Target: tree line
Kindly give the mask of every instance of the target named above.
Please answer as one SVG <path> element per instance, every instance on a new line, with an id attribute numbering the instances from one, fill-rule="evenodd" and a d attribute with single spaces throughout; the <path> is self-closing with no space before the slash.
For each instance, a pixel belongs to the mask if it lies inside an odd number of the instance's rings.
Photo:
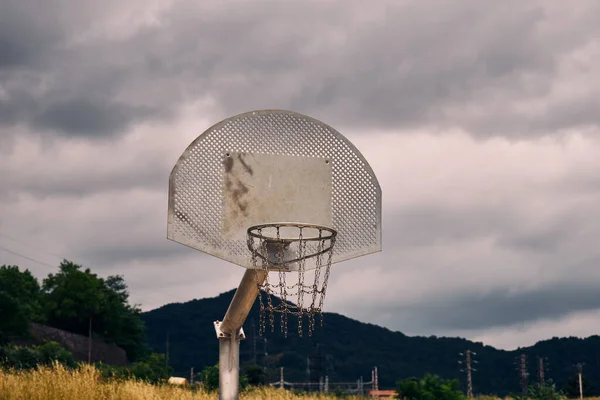
<path id="1" fill-rule="evenodd" d="M 128 289 L 123 277 L 119 275 L 113 275 L 103 278 L 79 265 L 64 259 L 59 266 L 58 272 L 49 274 L 40 283 L 29 270 L 21 270 L 15 265 L 0 265 L 0 342 L 0 346 L 6 346 L 11 340 L 28 337 L 31 323 L 35 322 L 82 335 L 88 335 L 91 326 L 92 337 L 113 343 L 125 350 L 129 361 L 134 362 L 146 359 L 150 356 L 151 352 L 146 340 L 146 329 L 141 317 L 141 309 L 136 305 L 130 304 Z"/>

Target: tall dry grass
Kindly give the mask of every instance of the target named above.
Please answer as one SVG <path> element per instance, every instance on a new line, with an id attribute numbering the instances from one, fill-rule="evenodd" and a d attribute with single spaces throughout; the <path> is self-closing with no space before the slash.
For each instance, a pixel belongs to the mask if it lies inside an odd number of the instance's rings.
<path id="1" fill-rule="evenodd" d="M 208 393 L 199 390 L 195 391 L 184 388 L 168 385 L 154 385 L 144 382 L 132 380 L 119 382 L 102 380 L 98 370 L 91 366 L 84 365 L 74 370 L 69 370 L 60 365 L 50 368 L 44 367 L 31 371 L 14 371 L 8 372 L 0 370 L 0 400 L 161 400 L 165 399 L 174 400 L 218 400 L 218 393 Z M 240 395 L 241 400 L 304 400 L 331 399 L 331 396 L 308 395 L 298 396 L 290 392 L 272 388 L 250 390 Z M 493 400 L 493 397 L 485 396 L 480 400 Z M 596 397 L 586 400 L 600 400 Z M 358 396 L 348 398 L 358 400 Z"/>
<path id="2" fill-rule="evenodd" d="M 119 382 L 102 380 L 98 370 L 91 366 L 85 365 L 74 370 L 70 370 L 58 365 L 51 368 L 44 367 L 30 371 L 18 371 L 4 372 L 0 369 L 0 400 L 160 400 L 164 399 L 175 400 L 218 400 L 218 394 L 205 392 L 200 390 L 194 391 L 188 389 L 170 385 L 154 385 L 144 382 L 132 380 Z M 250 390 L 241 394 L 240 399 L 247 400 L 267 399 L 271 400 L 324 399 L 326 396 L 295 396 L 293 393 L 272 388 Z"/>

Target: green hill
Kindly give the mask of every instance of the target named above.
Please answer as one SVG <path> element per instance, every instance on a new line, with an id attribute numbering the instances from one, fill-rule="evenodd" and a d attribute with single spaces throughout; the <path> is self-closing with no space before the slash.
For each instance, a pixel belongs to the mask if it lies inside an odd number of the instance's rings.
<path id="1" fill-rule="evenodd" d="M 469 349 L 477 353 L 474 359 L 478 361 L 473 377 L 474 393 L 493 393 L 501 395 L 520 391 L 516 359 L 522 353 L 527 354 L 531 382 L 537 377 L 537 356 L 547 357 L 549 368 L 545 373 L 546 379 L 551 378 L 562 387 L 575 372 L 574 363 L 585 362 L 585 375 L 593 382 L 600 382 L 600 336 L 593 336 L 585 339 L 569 338 L 542 341 L 533 346 L 512 351 L 505 351 L 459 338 L 412 337 L 371 324 L 364 323 L 333 313 L 325 313 L 323 327 L 317 326 L 312 336 L 298 337 L 295 317 L 290 317 L 288 338 L 280 332 L 278 317 L 275 323 L 275 333 L 269 330 L 262 336 L 258 335 L 259 314 L 257 300 L 244 326 L 247 339 L 241 343 L 241 366 L 256 363 L 267 366 L 271 383 L 279 379 L 279 367 L 284 367 L 286 382 L 307 382 L 307 358 L 310 357 L 312 381 L 317 380 L 320 375 L 328 375 L 330 382 L 354 382 L 362 376 L 365 382 L 370 380 L 372 367 L 378 366 L 380 388 L 392 388 L 398 379 L 409 377 L 420 377 L 429 372 L 448 378 L 458 378 L 464 385 L 464 374 L 459 371 L 459 353 Z M 196 371 L 218 362 L 218 344 L 212 322 L 222 318 L 233 296 L 234 290 L 216 297 L 166 305 L 143 314 L 149 343 L 154 351 L 164 353 L 168 333 L 170 363 L 178 376 L 188 376 L 192 366 Z"/>

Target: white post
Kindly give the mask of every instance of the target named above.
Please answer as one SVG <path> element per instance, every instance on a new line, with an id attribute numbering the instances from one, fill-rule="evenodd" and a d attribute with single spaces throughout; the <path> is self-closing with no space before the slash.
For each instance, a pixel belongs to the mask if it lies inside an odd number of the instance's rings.
<path id="1" fill-rule="evenodd" d="M 577 365 L 578 371 L 578 381 L 579 385 L 580 399 L 583 399 L 583 395 L 582 378 L 582 373 L 583 365 L 582 363 L 578 363 Z"/>
<path id="2" fill-rule="evenodd" d="M 379 391 L 378 372 L 378 368 L 376 367 L 374 367 L 374 382 L 375 396 L 378 400 L 379 396 Z"/>
<path id="3" fill-rule="evenodd" d="M 219 400 L 237 400 L 239 395 L 239 351 L 240 339 L 245 338 L 242 327 L 259 293 L 258 284 L 263 282 L 267 273 L 263 270 L 255 270 L 247 269 L 234 296 L 222 322 L 216 320 L 214 324 L 219 342 Z"/>
<path id="4" fill-rule="evenodd" d="M 239 391 L 239 347 L 240 341 L 236 334 L 228 337 L 223 337 L 219 339 L 219 400 L 237 400 Z"/>

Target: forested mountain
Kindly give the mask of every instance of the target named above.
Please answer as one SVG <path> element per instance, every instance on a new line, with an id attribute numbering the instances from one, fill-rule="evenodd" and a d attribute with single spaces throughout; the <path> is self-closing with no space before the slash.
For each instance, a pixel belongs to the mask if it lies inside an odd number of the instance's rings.
<path id="1" fill-rule="evenodd" d="M 370 381 L 372 367 L 378 366 L 380 387 L 392 388 L 397 380 L 408 377 L 420 377 L 429 372 L 448 378 L 458 378 L 464 385 L 464 374 L 460 372 L 459 353 L 469 349 L 477 353 L 474 359 L 478 361 L 473 377 L 474 391 L 478 393 L 494 393 L 502 395 L 519 391 L 520 380 L 517 369 L 517 357 L 524 352 L 528 357 L 529 381 L 535 381 L 537 374 L 537 356 L 546 357 L 549 368 L 545 373 L 546 379 L 551 378 L 561 387 L 577 372 L 573 364 L 585 362 L 585 375 L 592 382 L 600 382 L 600 337 L 554 339 L 540 342 L 533 346 L 512 351 L 505 351 L 459 338 L 411 337 L 375 325 L 364 323 L 333 313 L 325 313 L 323 327 L 317 326 L 311 338 L 306 333 L 298 338 L 296 317 L 290 317 L 288 338 L 280 332 L 278 317 L 275 323 L 275 332 L 268 331 L 260 337 L 258 333 L 259 317 L 257 300 L 243 328 L 248 338 L 241 343 L 241 367 L 256 363 L 267 366 L 270 381 L 279 380 L 279 367 L 284 367 L 286 382 L 307 382 L 307 358 L 310 357 L 312 379 L 318 381 L 319 375 L 328 375 L 330 382 L 342 381 L 353 382 L 362 376 L 365 381 Z M 168 335 L 170 364 L 179 376 L 188 376 L 192 366 L 197 372 L 204 367 L 218 363 L 218 343 L 212 321 L 221 320 L 235 292 L 231 291 L 219 296 L 182 303 L 169 304 L 143 314 L 150 346 L 156 352 L 165 353 Z"/>

